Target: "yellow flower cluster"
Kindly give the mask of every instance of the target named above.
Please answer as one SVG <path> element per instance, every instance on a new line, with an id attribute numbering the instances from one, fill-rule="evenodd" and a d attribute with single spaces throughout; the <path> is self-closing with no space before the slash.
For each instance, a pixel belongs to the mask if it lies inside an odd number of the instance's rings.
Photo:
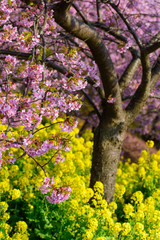
<path id="1" fill-rule="evenodd" d="M 128 236 L 131 230 L 131 226 L 130 223 L 123 223 L 122 226 L 121 232 L 122 236 Z"/>
<path id="2" fill-rule="evenodd" d="M 88 215 L 92 217 L 88 220 L 87 228 L 83 236 L 85 240 L 94 239 L 142 239 L 147 240 L 156 239 L 160 239 L 160 192 L 159 188 L 160 178 L 160 150 L 155 154 L 150 155 L 149 151 L 143 150 L 141 156 L 138 161 L 138 163 L 131 163 L 130 160 L 125 162 L 120 162 L 119 167 L 117 173 L 117 179 L 115 189 L 114 201 L 108 205 L 106 201 L 103 198 L 103 185 L 99 182 L 96 183 L 94 187 L 94 195 L 91 200 L 94 207 L 94 211 Z M 119 206 L 123 206 L 123 214 L 125 221 L 124 223 L 118 222 L 119 212 Z M 95 238 L 98 231 L 94 228 L 98 226 L 97 230 L 101 227 L 103 230 L 103 237 L 99 237 Z M 149 146 L 153 148 L 153 143 L 149 142 Z M 84 204 L 81 208 L 80 204 L 79 205 L 80 209 L 84 208 Z M 98 219 L 98 225 L 97 223 L 94 219 Z M 88 212 L 90 212 L 90 207 L 88 207 Z M 93 225 L 88 223 L 93 221 Z M 127 203 L 125 203 L 127 198 Z M 143 192 L 140 190 L 143 189 Z"/>
<path id="3" fill-rule="evenodd" d="M 8 184 L 8 186 L 7 191 L 5 190 L 4 192 L 4 186 L 3 188 L 1 187 L 0 189 L 1 193 L 1 197 L 5 199 L 6 201 L 1 201 L 0 204 L 0 239 L 3 240 L 29 240 L 26 224 L 26 223 L 21 221 L 16 223 L 17 226 L 14 229 L 14 233 L 11 239 L 10 235 L 12 228 L 7 222 L 10 218 L 10 214 L 7 212 L 6 211 L 11 209 L 7 208 L 9 207 L 7 203 L 7 195 L 8 197 L 9 202 L 11 196 L 11 200 L 15 200 L 19 199 L 21 195 L 21 191 L 18 189 L 12 189 L 12 186 L 10 182 L 8 181 L 6 181 Z M 9 173 L 9 171 L 5 166 L 5 170 Z M 6 174 L 7 178 L 9 175 L 10 174 Z M 9 196 L 6 192 L 9 191 Z M 5 183 L 5 179 L 3 179 L 3 180 Z M 3 170 L 1 170 L 2 172 L 3 174 Z"/>
<path id="4" fill-rule="evenodd" d="M 97 240 L 106 240 L 106 237 L 99 237 L 97 238 L 95 239 Z"/>
<path id="5" fill-rule="evenodd" d="M 70 134 L 66 133 L 66 137 L 70 139 L 71 143 L 71 151 L 64 151 L 63 154 L 65 158 L 65 162 L 55 165 L 54 166 L 54 162 L 46 165 L 45 170 L 48 172 L 49 176 L 55 176 L 54 181 L 57 186 L 65 185 L 70 186 L 72 190 L 72 195 L 76 198 L 72 200 L 75 204 L 75 209 L 77 210 L 80 201 L 81 202 L 86 204 L 93 195 L 93 190 L 85 187 L 88 185 L 90 176 L 89 175 L 91 164 L 91 154 L 92 150 L 93 142 L 92 143 L 93 134 L 89 131 L 85 133 L 86 139 L 84 137 L 78 138 L 76 136 L 80 130 L 76 129 Z M 10 235 L 11 229 L 13 233 L 13 231 L 11 227 L 7 229 L 7 222 L 10 216 L 6 212 L 7 208 L 7 201 L 15 201 L 20 199 L 27 202 L 30 210 L 32 211 L 33 207 L 31 203 L 33 198 L 35 198 L 36 191 L 40 191 L 36 187 L 40 187 L 44 179 L 44 173 L 40 167 L 36 165 L 36 164 L 33 160 L 26 156 L 24 156 L 23 159 L 18 160 L 14 165 L 10 164 L 5 164 L 0 170 L 0 191 L 2 198 L 6 200 L 0 203 L 0 211 L 5 213 L 3 213 L 3 222 L 6 222 L 1 225 L 2 232 L 0 232 L 1 239 L 10 239 Z M 28 239 L 27 229 L 26 231 L 23 230 L 25 226 L 26 222 L 18 222 L 14 229 L 15 232 L 12 236 L 13 239 Z M 50 136 L 60 131 L 60 128 L 55 124 L 54 128 L 51 129 L 47 128 L 37 133 L 38 137 L 42 140 L 46 137 Z M 10 148 L 10 154 L 15 154 L 17 157 L 22 154 L 19 150 L 19 152 L 13 148 Z M 45 161 L 49 160 L 52 154 L 52 152 L 46 155 Z M 12 134 L 18 137 L 18 132 L 24 129 L 19 129 Z M 44 159 L 38 158 L 39 163 L 44 163 Z M 86 209 L 84 208 L 83 212 L 87 213 L 87 204 Z M 91 209 L 90 213 L 92 217 L 92 208 Z M 2 131 L 4 127 L 5 126 L 1 126 Z M 45 127 L 40 125 L 39 128 Z M 3 233 L 6 228 L 5 232 L 5 236 Z M 94 224 L 92 221 L 92 225 Z"/>
<path id="6" fill-rule="evenodd" d="M 16 223 L 16 227 L 17 231 L 23 234 L 27 232 L 27 227 L 28 227 L 26 223 L 24 221 L 20 221 Z"/>
<path id="7" fill-rule="evenodd" d="M 14 200 L 20 198 L 21 194 L 21 191 L 18 189 L 12 189 L 10 193 L 12 200 Z"/>
<path id="8" fill-rule="evenodd" d="M 149 240 L 156 239 L 160 239 L 160 154 L 160 150 L 155 154 L 150 155 L 149 148 L 155 146 L 152 141 L 147 141 L 148 150 L 143 150 L 137 163 L 131 163 L 130 160 L 122 162 L 120 161 L 118 169 L 113 202 L 108 204 L 103 197 L 103 184 L 97 181 L 93 189 L 88 188 L 90 178 L 91 158 L 93 143 L 93 135 L 91 131 L 87 130 L 82 137 L 77 137 L 79 129 L 75 129 L 71 134 L 66 133 L 66 137 L 71 140 L 71 150 L 62 152 L 65 158 L 65 162 L 54 165 L 54 160 L 44 167 L 50 177 L 54 176 L 55 185 L 58 187 L 62 185 L 66 186 L 70 186 L 72 190 L 71 197 L 67 202 L 59 204 L 60 208 L 64 210 L 69 225 L 65 227 L 65 231 L 73 237 L 72 239 L 95 240 L 108 240 L 140 239 Z M 29 157 L 25 156 L 13 165 L 6 164 L 0 171 L 0 191 L 2 198 L 0 205 L 0 212 L 3 220 L 0 223 L 0 239 L 4 240 L 7 239 L 11 240 L 21 239 L 25 240 L 30 239 L 27 230 L 27 223 L 19 220 L 12 229 L 7 222 L 10 217 L 9 210 L 7 202 L 24 200 L 28 205 L 28 211 L 33 211 L 34 207 L 34 199 L 36 199 L 38 191 L 36 187 L 40 187 L 44 178 L 44 173 L 40 167 Z M 51 128 L 46 128 L 41 131 L 37 132 L 37 137 L 42 140 L 47 137 L 59 132 L 59 128 L 56 124 Z M 40 157 L 36 159 L 43 164 L 49 161 L 55 150 L 48 152 L 44 158 Z M 18 157 L 20 152 L 10 149 L 11 153 L 17 154 Z"/>
<path id="9" fill-rule="evenodd" d="M 0 206 L 1 212 L 4 211 L 2 212 L 6 212 L 8 208 L 8 204 L 5 202 L 0 202 Z"/>
<path id="10" fill-rule="evenodd" d="M 146 143 L 147 147 L 152 148 L 154 147 L 154 142 L 152 140 L 148 140 Z"/>
<path id="11" fill-rule="evenodd" d="M 104 190 L 103 185 L 101 182 L 96 182 L 93 189 L 94 189 L 94 192 L 97 192 L 103 195 L 104 194 Z"/>

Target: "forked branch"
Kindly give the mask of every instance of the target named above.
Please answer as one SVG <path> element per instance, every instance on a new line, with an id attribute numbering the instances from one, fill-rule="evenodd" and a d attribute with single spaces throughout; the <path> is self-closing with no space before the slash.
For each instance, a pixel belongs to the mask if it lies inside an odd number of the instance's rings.
<path id="1" fill-rule="evenodd" d="M 132 56 L 133 56 L 131 61 L 128 65 L 121 77 L 119 81 L 120 89 L 120 90 L 122 94 L 132 79 L 137 69 L 140 64 L 140 57 L 138 53 L 138 51 L 134 50 L 132 51 L 130 52 L 132 52 Z"/>
<path id="2" fill-rule="evenodd" d="M 146 102 L 151 90 L 151 67 L 150 62 L 149 55 L 145 53 L 145 48 L 141 53 L 142 72 L 142 78 L 141 83 L 137 89 L 131 100 L 126 109 L 127 114 L 126 116 L 127 124 L 130 125 L 138 114 Z"/>
<path id="3" fill-rule="evenodd" d="M 99 34 L 93 27 L 86 24 L 70 14 L 69 10 L 73 2 L 74 1 L 70 1 L 68 4 L 65 0 L 62 0 L 61 2 L 57 4 L 57 7 L 54 7 L 54 16 L 55 20 L 61 27 L 74 36 L 85 42 L 88 46 L 90 50 L 99 69 L 100 74 L 104 89 L 106 98 L 107 100 L 109 96 L 115 97 L 116 101 L 113 103 L 111 111 L 115 113 L 116 117 L 122 109 L 121 98 L 119 89 L 119 85 L 117 81 L 117 75 L 114 68 L 110 55 L 106 47 L 105 46 L 103 41 Z"/>

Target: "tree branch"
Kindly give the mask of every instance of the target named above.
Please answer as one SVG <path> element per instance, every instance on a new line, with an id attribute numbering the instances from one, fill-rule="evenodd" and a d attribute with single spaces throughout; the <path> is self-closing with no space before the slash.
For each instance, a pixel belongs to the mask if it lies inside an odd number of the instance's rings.
<path id="1" fill-rule="evenodd" d="M 45 170 L 41 164 L 33 157 L 30 155 L 26 153 L 29 157 L 33 159 L 39 167 L 43 170 L 45 177 L 47 177 L 46 171 Z"/>
<path id="2" fill-rule="evenodd" d="M 119 82 L 121 94 L 122 94 L 128 85 L 129 83 L 132 79 L 137 69 L 140 64 L 140 57 L 137 50 L 134 49 L 132 50 L 131 51 L 133 57 L 131 61 L 125 70 L 120 79 Z"/>
<path id="3" fill-rule="evenodd" d="M 96 2 L 97 14 L 98 20 L 97 18 L 98 22 L 101 22 L 102 20 L 101 21 L 102 17 L 101 19 L 100 6 L 100 0 L 96 0 Z"/>
<path id="4" fill-rule="evenodd" d="M 33 53 L 27 53 L 14 51 L 6 50 L 1 49 L 0 52 L 0 54 L 9 55 L 17 57 L 21 59 L 28 60 L 30 56 L 31 58 L 32 54 Z"/>
<path id="5" fill-rule="evenodd" d="M 74 36 L 78 38 L 86 43 L 90 49 L 92 54 L 99 69 L 105 93 L 106 100 L 111 95 L 117 100 L 112 104 L 112 108 L 108 109 L 110 110 L 108 117 L 114 112 L 114 116 L 118 116 L 118 115 L 122 109 L 121 108 L 121 99 L 118 82 L 117 81 L 117 76 L 109 53 L 104 44 L 104 43 L 99 34 L 93 27 L 86 24 L 73 16 L 69 13 L 69 10 L 72 4 L 73 0 L 68 3 L 64 0 L 61 1 L 61 2 L 56 5 L 58 6 L 54 8 L 54 17 L 56 22 L 63 28 Z"/>
<path id="6" fill-rule="evenodd" d="M 84 22 L 84 23 L 89 24 L 88 20 L 87 20 L 83 14 L 75 3 L 72 3 L 72 5 L 75 9 Z"/>
<path id="7" fill-rule="evenodd" d="M 146 51 L 148 54 L 153 52 L 160 48 L 160 32 L 158 32 L 146 45 Z"/>
<path id="8" fill-rule="evenodd" d="M 137 89 L 130 102 L 126 108 L 126 116 L 127 124 L 130 125 L 138 114 L 146 102 L 151 90 L 151 68 L 150 64 L 149 55 L 145 54 L 145 48 L 141 53 L 142 72 L 142 78 L 141 83 Z"/>
<path id="9" fill-rule="evenodd" d="M 79 49 L 89 58 L 93 60 L 93 58 L 91 54 L 87 53 L 83 47 L 79 47 L 81 46 L 73 39 L 68 35 L 65 34 L 61 32 L 60 35 L 61 36 L 62 36 L 66 39 L 72 43 Z M 87 48 L 86 50 L 88 50 Z"/>
<path id="10" fill-rule="evenodd" d="M 125 38 L 122 34 L 121 35 L 119 31 L 116 31 L 111 28 L 107 26 L 106 25 L 106 24 L 98 22 L 91 22 L 91 25 L 105 31 L 106 32 L 110 35 L 111 35 L 117 39 L 126 43 L 128 42 L 126 36 Z"/>
<path id="11" fill-rule="evenodd" d="M 148 96 L 149 98 L 160 99 L 160 96 L 158 95 L 151 94 Z M 122 100 L 124 101 L 128 99 L 130 99 L 134 96 L 132 95 L 128 96 L 122 96 Z"/>
<path id="12" fill-rule="evenodd" d="M 142 45 L 141 41 L 135 31 L 132 27 L 128 20 L 121 11 L 116 4 L 115 4 L 109 0 L 106 2 L 113 8 L 123 21 L 127 27 L 129 31 L 132 35 L 140 49 L 142 46 Z"/>
<path id="13" fill-rule="evenodd" d="M 29 60 L 32 55 L 32 53 L 27 53 L 14 51 L 6 50 L 0 50 L 0 54 L 7 55 L 15 56 L 16 57 L 20 59 L 27 60 Z M 56 64 L 52 61 L 48 60 L 46 60 L 46 63 L 47 67 L 50 67 L 54 69 L 63 74 L 66 74 L 67 72 L 68 71 L 64 68 Z"/>
<path id="14" fill-rule="evenodd" d="M 83 90 L 81 90 L 81 91 L 88 101 L 93 107 L 96 113 L 99 118 L 100 119 L 101 119 L 101 115 L 98 109 L 92 100 L 87 93 Z"/>
<path id="15" fill-rule="evenodd" d="M 153 88 L 155 84 L 160 78 L 160 54 L 157 59 L 155 64 L 154 65 L 152 69 L 152 73 L 151 71 L 152 74 L 151 83 L 151 88 Z"/>

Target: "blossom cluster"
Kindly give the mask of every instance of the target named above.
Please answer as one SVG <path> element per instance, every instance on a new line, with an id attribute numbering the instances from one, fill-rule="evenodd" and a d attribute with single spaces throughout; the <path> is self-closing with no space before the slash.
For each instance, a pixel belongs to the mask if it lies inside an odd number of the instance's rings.
<path id="1" fill-rule="evenodd" d="M 44 180 L 44 182 L 39 188 L 43 195 L 44 194 L 45 194 L 52 191 L 51 195 L 50 196 L 46 195 L 46 199 L 51 203 L 53 204 L 55 203 L 59 203 L 64 201 L 68 199 L 70 195 L 71 189 L 70 187 L 64 187 L 54 188 L 54 185 L 53 176 L 51 180 L 49 177 L 46 177 Z"/>
<path id="2" fill-rule="evenodd" d="M 22 155 L 26 154 L 33 159 L 44 155 L 53 149 L 58 151 L 54 154 L 55 164 L 65 161 L 60 151 L 64 149 L 70 149 L 66 140 L 64 132 L 69 132 L 77 126 L 77 121 L 68 115 L 73 111 L 78 111 L 81 106 L 81 101 L 79 98 L 79 91 L 87 86 L 87 82 L 84 78 L 92 69 L 92 74 L 95 75 L 95 84 L 99 79 L 97 73 L 97 68 L 94 62 L 88 66 L 82 61 L 82 57 L 78 54 L 77 50 L 73 48 L 64 47 L 61 41 L 57 44 L 57 52 L 53 47 L 59 36 L 59 30 L 53 18 L 53 10 L 48 9 L 46 17 L 44 14 L 45 4 L 27 4 L 21 0 L 11 1 L 3 0 L 0 9 L 0 24 L 1 28 L 0 33 L 0 46 L 1 50 L 11 49 L 8 54 L 1 54 L 0 71 L 0 114 L 1 118 L 0 123 L 3 127 L 1 127 L 0 140 L 0 166 L 6 161 L 14 163 L 20 155 L 15 157 L 13 153 L 9 152 L 11 148 L 19 149 Z M 60 117 L 64 118 L 60 123 L 61 136 L 58 137 L 56 133 L 45 138 L 38 138 L 36 133 L 40 130 L 42 121 L 45 117 L 50 121 L 56 121 Z M 52 66 L 55 62 L 61 67 L 66 74 L 61 75 Z M 46 48 L 44 49 L 42 42 L 46 43 Z M 16 55 L 12 56 L 16 51 Z M 74 68 L 73 72 L 70 68 Z M 44 59 L 44 54 L 47 57 Z"/>

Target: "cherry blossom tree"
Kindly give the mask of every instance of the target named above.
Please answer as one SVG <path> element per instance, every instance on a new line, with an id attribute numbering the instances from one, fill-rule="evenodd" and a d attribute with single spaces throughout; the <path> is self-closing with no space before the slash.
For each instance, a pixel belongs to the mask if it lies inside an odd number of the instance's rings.
<path id="1" fill-rule="evenodd" d="M 93 120 L 97 125 L 95 131 L 90 188 L 94 185 L 96 181 L 102 181 L 104 185 L 104 196 L 109 203 L 113 198 L 117 168 L 125 133 L 140 112 L 145 110 L 144 106 L 149 98 L 158 96 L 160 73 L 160 12 L 160 1 L 137 0 L 133 1 L 129 0 L 117 1 L 106 0 L 84 1 L 65 0 L 49 1 L 45 0 L 39 1 L 23 1 L 17 0 L 13 1 L 1 0 L 0 13 L 0 70 L 0 84 L 1 124 L 7 127 L 1 133 L 0 140 L 1 156 L 1 163 L 5 155 L 6 160 L 14 163 L 18 159 L 10 155 L 10 147 L 20 149 L 21 154 L 18 158 L 28 154 L 43 170 L 47 162 L 41 166 L 37 159 L 52 149 L 54 153 L 50 161 L 54 158 L 56 163 L 63 161 L 62 150 L 69 150 L 69 141 L 63 133 L 65 131 L 71 131 L 76 125 L 73 115 L 80 109 L 84 98 L 88 101 L 98 120 Z M 47 198 L 51 203 L 63 201 L 68 198 L 71 189 L 64 187 L 54 189 L 54 180 L 47 177 L 40 189 L 44 194 L 53 190 Z M 39 127 L 44 117 L 50 119 L 50 127 L 54 124 L 59 124 L 62 132 L 42 140 L 36 137 L 36 133 L 41 131 L 44 127 Z M 19 133 L 17 137 L 12 135 L 13 129 L 18 129 L 23 126 L 26 134 Z M 152 107 L 157 103 L 153 102 Z"/>

